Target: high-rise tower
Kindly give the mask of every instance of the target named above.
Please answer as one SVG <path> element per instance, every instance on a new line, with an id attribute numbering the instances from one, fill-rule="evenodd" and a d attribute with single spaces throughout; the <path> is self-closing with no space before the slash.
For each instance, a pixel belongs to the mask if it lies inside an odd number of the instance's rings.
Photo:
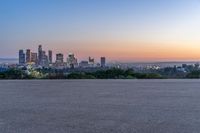
<path id="1" fill-rule="evenodd" d="M 35 64 L 39 63 L 38 62 L 38 58 L 37 60 L 38 56 L 37 58 L 37 53 L 31 53 L 31 62 Z"/>
<path id="2" fill-rule="evenodd" d="M 48 60 L 51 65 L 52 63 L 52 59 L 53 61 L 52 56 L 52 51 L 50 49 L 48 52 Z"/>
<path id="3" fill-rule="evenodd" d="M 26 51 L 26 63 L 30 63 L 31 61 L 31 51 L 32 50 L 28 49 Z"/>
<path id="4" fill-rule="evenodd" d="M 25 55 L 23 50 L 19 50 L 19 63 L 20 65 L 24 65 L 25 63 Z"/>
<path id="5" fill-rule="evenodd" d="M 64 58 L 63 54 L 59 53 L 60 54 L 56 54 L 56 63 L 63 63 L 64 62 Z"/>
<path id="6" fill-rule="evenodd" d="M 43 53 L 42 49 L 42 45 L 39 45 L 38 50 L 38 64 L 41 65 L 42 63 Z"/>
<path id="7" fill-rule="evenodd" d="M 105 67 L 106 65 L 106 58 L 105 57 L 101 57 L 100 61 L 101 59 L 101 67 Z"/>

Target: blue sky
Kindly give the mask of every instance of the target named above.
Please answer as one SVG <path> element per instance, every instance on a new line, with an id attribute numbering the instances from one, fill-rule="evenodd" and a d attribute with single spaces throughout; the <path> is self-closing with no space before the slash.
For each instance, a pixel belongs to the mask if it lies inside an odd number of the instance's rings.
<path id="1" fill-rule="evenodd" d="M 56 52 L 63 52 L 66 54 L 69 52 L 75 52 L 75 54 L 81 58 L 85 58 L 90 55 L 96 57 L 103 55 L 109 56 L 111 60 L 164 60 L 168 59 L 179 60 L 189 60 L 198 59 L 200 55 L 183 55 L 183 51 L 189 48 L 191 50 L 198 49 L 200 30 L 199 22 L 200 23 L 200 0 L 0 0 L 0 47 L 0 57 L 16 57 L 18 49 L 23 49 L 30 48 L 36 51 L 37 45 L 42 44 L 47 49 L 51 49 Z M 168 50 L 169 49 L 174 49 L 172 56 L 167 57 L 166 55 L 159 54 Z M 163 58 L 157 58 L 159 55 Z"/>

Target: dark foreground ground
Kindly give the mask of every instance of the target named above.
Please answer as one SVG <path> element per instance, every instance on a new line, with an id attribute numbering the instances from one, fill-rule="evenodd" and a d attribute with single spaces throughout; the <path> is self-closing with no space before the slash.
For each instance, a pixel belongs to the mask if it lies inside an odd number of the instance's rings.
<path id="1" fill-rule="evenodd" d="M 47 80 L 45 81 L 0 81 L 0 133 L 200 133 L 200 80 L 73 80 L 69 81 L 63 80 L 53 81 Z"/>

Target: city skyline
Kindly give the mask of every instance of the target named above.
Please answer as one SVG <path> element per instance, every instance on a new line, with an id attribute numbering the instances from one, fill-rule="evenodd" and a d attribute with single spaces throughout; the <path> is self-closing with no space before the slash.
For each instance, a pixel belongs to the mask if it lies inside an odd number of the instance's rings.
<path id="1" fill-rule="evenodd" d="M 48 49 L 51 49 L 55 53 L 62 53 L 66 56 L 71 52 L 75 54 L 80 60 L 85 60 L 90 56 L 97 58 L 104 56 L 110 61 L 132 62 L 135 61 L 200 61 L 200 41 L 199 37 L 200 33 L 200 15 L 200 0 L 171 0 L 167 1 L 159 0 L 143 0 L 139 1 L 133 0 L 103 0 L 99 1 L 87 0 L 83 1 L 79 0 L 74 1 L 70 0 L 62 0 L 58 1 L 54 0 L 36 0 L 32 1 L 18 0 L 2 0 L 0 3 L 1 14 L 0 15 L 0 26 L 1 30 L 0 35 L 0 58 L 12 58 L 17 57 L 19 49 L 33 49 L 34 53 L 38 51 L 34 48 L 41 44 L 44 46 L 48 55 Z"/>
<path id="2" fill-rule="evenodd" d="M 17 54 L 18 54 L 16 58 L 7 58 L 10 59 L 17 59 L 19 62 L 20 55 L 19 57 L 19 53 L 22 53 L 26 55 L 22 58 L 25 58 L 25 62 L 24 63 L 28 62 L 32 62 L 32 60 L 41 60 L 38 58 L 42 58 L 40 54 L 38 53 L 43 52 L 45 52 L 45 55 L 47 55 L 47 58 L 50 63 L 56 62 L 56 55 L 58 54 L 62 54 L 64 59 L 68 57 L 70 55 L 76 55 L 78 58 L 78 53 L 73 53 L 72 51 L 68 52 L 70 51 L 60 52 L 55 52 L 54 50 L 50 49 L 47 48 L 40 44 L 41 45 L 36 45 L 38 46 L 32 49 L 30 48 L 22 48 L 18 49 Z M 79 61 L 89 60 L 87 59 L 91 57 L 92 57 L 96 60 L 100 61 L 102 57 L 104 58 L 106 58 L 102 55 L 96 58 L 92 56 L 90 55 L 89 55 L 85 58 L 80 58 Z M 37 57 L 37 59 L 31 59 L 32 55 Z M 27 50 L 29 54 L 29 55 L 28 59 L 27 57 Z M 0 58 L 3 59 L 7 59 L 5 58 Z M 41 50 L 39 50 L 40 48 L 41 46 Z"/>
<path id="3" fill-rule="evenodd" d="M 29 66 L 30 67 L 34 67 L 39 68 L 37 67 L 53 68 L 57 68 L 61 69 L 68 68 L 103 68 L 107 67 L 106 58 L 107 57 L 101 56 L 99 60 L 96 60 L 96 59 L 89 56 L 87 60 L 78 60 L 78 59 L 74 53 L 68 53 L 66 57 L 65 57 L 63 53 L 55 53 L 54 55 L 52 50 L 48 50 L 48 52 L 44 50 L 42 45 L 38 45 L 37 52 L 36 52 L 31 49 L 19 49 L 18 54 L 18 61 L 17 65 L 20 67 L 25 67 Z M 55 54 L 55 59 L 54 57 Z"/>

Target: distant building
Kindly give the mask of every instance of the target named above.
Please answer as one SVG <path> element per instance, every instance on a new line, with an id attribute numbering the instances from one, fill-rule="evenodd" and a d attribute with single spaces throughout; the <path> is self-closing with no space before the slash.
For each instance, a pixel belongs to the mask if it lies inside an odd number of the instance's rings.
<path id="1" fill-rule="evenodd" d="M 42 51 L 42 57 L 41 64 L 39 65 L 44 66 L 48 66 L 48 56 L 47 56 L 45 51 Z"/>
<path id="2" fill-rule="evenodd" d="M 54 66 L 58 69 L 62 69 L 66 67 L 65 63 L 64 62 L 64 55 L 62 53 L 58 53 L 57 55 L 56 53 L 56 60 L 54 64 Z"/>
<path id="3" fill-rule="evenodd" d="M 95 62 L 94 58 L 89 57 L 89 62 L 88 62 L 90 67 L 94 67 L 95 63 Z"/>
<path id="4" fill-rule="evenodd" d="M 0 64 L 0 72 L 3 72 L 8 70 L 9 69 L 7 65 L 3 64 Z M 25 59 L 24 62 L 25 64 Z"/>
<path id="5" fill-rule="evenodd" d="M 31 61 L 31 51 L 32 50 L 28 49 L 26 51 L 26 63 L 30 63 Z"/>
<path id="6" fill-rule="evenodd" d="M 78 64 L 77 60 L 74 55 L 75 54 L 70 53 L 67 58 L 67 66 L 70 68 L 74 68 L 78 66 Z"/>
<path id="7" fill-rule="evenodd" d="M 100 61 L 101 63 L 101 67 L 105 67 L 106 65 L 106 58 L 105 57 L 101 57 Z"/>
<path id="8" fill-rule="evenodd" d="M 56 63 L 63 63 L 64 62 L 64 58 L 63 54 L 59 53 L 60 54 L 56 54 Z"/>
<path id="9" fill-rule="evenodd" d="M 38 60 L 37 57 L 37 53 L 31 53 L 31 62 L 35 64 L 37 64 Z"/>
<path id="10" fill-rule="evenodd" d="M 194 66 L 195 69 L 199 69 L 200 65 L 199 63 L 195 63 Z"/>
<path id="11" fill-rule="evenodd" d="M 89 65 L 88 61 L 82 61 L 79 63 L 79 67 L 84 68 L 90 67 L 89 66 Z"/>
<path id="12" fill-rule="evenodd" d="M 41 65 L 42 65 L 42 60 L 43 56 L 42 45 L 39 45 L 38 48 L 38 64 Z"/>
<path id="13" fill-rule="evenodd" d="M 23 50 L 19 50 L 19 63 L 20 65 L 24 65 L 25 63 L 25 55 Z"/>
<path id="14" fill-rule="evenodd" d="M 97 62 L 96 67 L 101 67 L 101 65 L 102 64 L 98 63 Z"/>
<path id="15" fill-rule="evenodd" d="M 183 69 L 184 68 L 187 68 L 187 64 L 182 64 Z"/>
<path id="16" fill-rule="evenodd" d="M 50 49 L 48 52 L 48 60 L 51 65 L 53 61 L 52 52 Z"/>

